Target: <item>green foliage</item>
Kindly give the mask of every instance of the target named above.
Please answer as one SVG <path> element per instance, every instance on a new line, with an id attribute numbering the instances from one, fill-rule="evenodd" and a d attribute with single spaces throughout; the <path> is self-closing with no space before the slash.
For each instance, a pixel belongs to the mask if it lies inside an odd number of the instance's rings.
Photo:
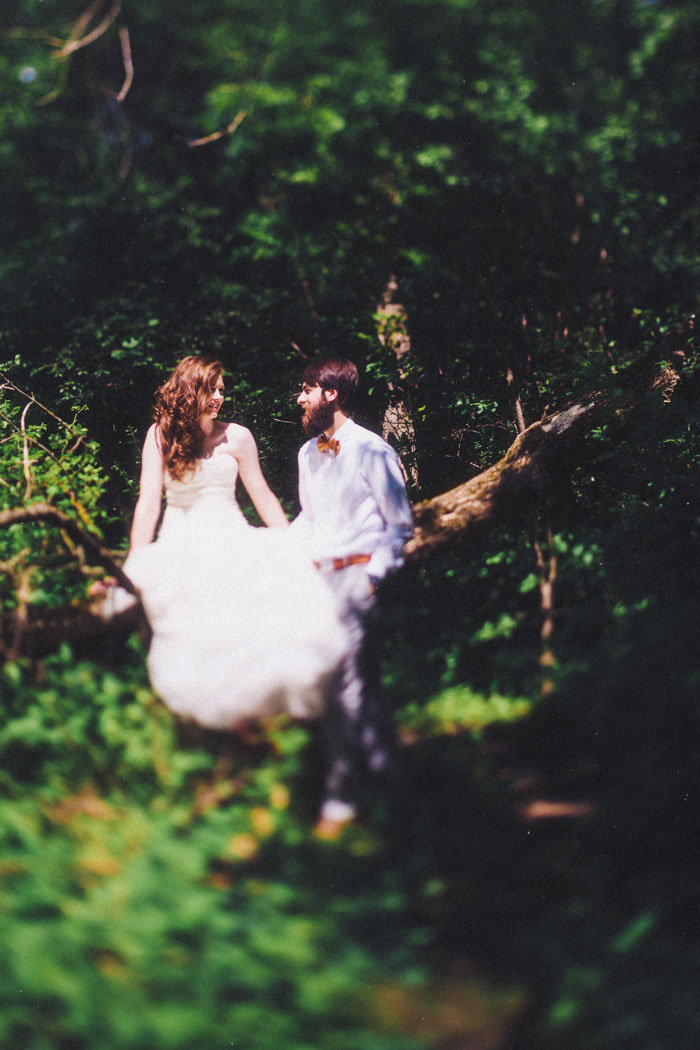
<path id="1" fill-rule="evenodd" d="M 2 672 L 2 692 L 6 721 L 0 733 L 0 744 L 4 757 L 2 777 L 6 786 L 13 787 L 32 782 L 59 795 L 80 788 L 82 780 L 96 778 L 102 791 L 118 791 L 126 783 L 135 799 L 147 801 L 166 789 L 172 792 L 182 788 L 190 774 L 207 758 L 204 754 L 172 755 L 175 742 L 173 721 L 146 685 L 142 650 L 136 646 L 130 665 L 122 663 L 118 674 L 77 660 L 66 646 L 43 663 L 38 682 L 33 668 L 17 662 L 6 664 Z"/>
<path id="2" fill-rule="evenodd" d="M 107 1047 L 197 1047 L 205 1040 L 249 1047 L 335 1045 L 339 1035 L 364 1043 L 360 989 L 377 965 L 349 934 L 340 899 L 331 900 L 331 914 L 322 914 L 305 902 L 306 893 L 263 868 L 260 874 L 246 873 L 247 864 L 236 857 L 246 834 L 231 835 L 237 819 L 211 817 L 184 831 L 169 814 L 152 815 L 132 804 L 116 808 L 85 797 L 42 815 L 26 805 L 2 806 L 4 881 L 12 895 L 0 918 L 7 953 L 3 967 L 3 1045 L 34 1047 L 65 1044 Z M 380 1043 L 388 1050 L 421 1045 L 413 1040 L 384 1037 Z"/>
<path id="3" fill-rule="evenodd" d="M 416 3 L 354 4 L 351 11 L 317 0 L 261 7 L 234 0 L 191 10 L 146 2 L 125 13 L 136 63 L 133 86 L 121 104 L 108 96 L 120 86 L 123 71 L 116 23 L 93 44 L 65 58 L 47 57 L 81 10 L 53 2 L 8 9 L 6 73 L 0 109 L 5 114 L 8 192 L 22 199 L 5 213 L 6 344 L 30 370 L 45 366 L 43 383 L 90 405 L 98 435 L 130 477 L 136 449 L 124 440 L 124 411 L 138 430 L 148 417 L 148 394 L 161 370 L 188 349 L 214 353 L 250 385 L 234 408 L 255 421 L 289 417 L 289 400 L 302 363 L 289 344 L 307 353 L 338 346 L 371 363 L 379 350 L 371 316 L 390 274 L 396 272 L 412 335 L 410 378 L 421 417 L 420 463 L 445 462 L 444 476 L 426 481 L 426 489 L 457 479 L 462 461 L 483 465 L 506 443 L 510 415 L 504 375 L 511 368 L 536 417 L 549 398 L 571 393 L 601 342 L 626 354 L 630 310 L 694 302 L 694 205 L 670 170 L 692 171 L 698 139 L 685 129 L 695 110 L 689 69 L 696 25 L 690 8 L 584 3 L 571 33 L 569 10 L 552 3 L 538 20 L 516 2 L 490 12 L 473 2 Z M 234 132 L 200 147 L 186 145 L 231 125 L 244 113 Z M 281 425 L 273 443 L 287 457 L 293 431 Z M 276 374 L 275 399 L 255 395 Z M 377 420 L 381 397 L 367 411 Z M 49 173 L 39 158 L 54 157 Z"/>
<path id="4" fill-rule="evenodd" d="M 367 989 L 377 976 L 399 978 L 418 962 L 398 935 L 407 903 L 404 892 L 377 868 L 379 895 L 359 889 L 374 844 L 358 840 L 347 884 L 339 888 L 333 858 L 325 871 L 290 809 L 289 779 L 298 765 L 299 748 L 307 736 L 279 728 L 277 756 L 256 767 L 239 757 L 225 774 L 207 746 L 180 746 L 175 721 L 144 684 L 142 659 L 118 675 L 74 660 L 66 649 L 44 663 L 39 681 L 22 664 L 9 664 L 2 675 L 7 717 L 0 739 L 6 800 L 0 805 L 3 900 L 0 917 L 4 945 L 2 1044 L 26 1047 L 74 1045 L 108 1048 L 198 1046 L 206 1039 L 249 1047 L 329 1045 L 378 1045 L 395 1050 L 424 1045 L 400 1034 L 369 1034 L 365 1020 Z"/>
<path id="5" fill-rule="evenodd" d="M 99 538 L 99 530 L 109 520 L 104 506 L 105 474 L 100 462 L 100 449 L 80 419 L 80 410 L 76 408 L 70 422 L 63 421 L 54 412 L 18 388 L 4 375 L 5 396 L 0 400 L 0 510 L 17 508 L 35 503 L 48 503 L 70 515 L 86 530 Z M 84 596 L 85 580 L 80 570 L 84 557 L 70 540 L 54 526 L 16 523 L 0 531 L 0 562 L 4 568 L 0 581 L 0 602 L 6 606 L 14 606 L 17 591 L 22 591 L 23 599 L 37 605 L 55 605 L 69 598 Z"/>
<path id="6" fill-rule="evenodd" d="M 473 692 L 469 686 L 463 685 L 441 691 L 424 704 L 412 703 L 398 712 L 399 725 L 419 734 L 434 733 L 441 734 L 469 731 L 474 733 L 497 722 L 515 720 L 523 717 L 530 711 L 531 703 L 528 699 L 496 695 L 486 696 Z"/>

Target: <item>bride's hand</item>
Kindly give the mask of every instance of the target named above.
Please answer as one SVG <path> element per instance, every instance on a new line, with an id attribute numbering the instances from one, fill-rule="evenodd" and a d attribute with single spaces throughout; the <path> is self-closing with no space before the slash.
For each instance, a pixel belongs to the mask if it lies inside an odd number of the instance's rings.
<path id="1" fill-rule="evenodd" d="M 117 586 L 118 580 L 114 577 L 109 576 L 102 579 L 94 581 L 88 586 L 88 595 L 92 598 L 105 596 L 108 591 L 113 587 Z"/>

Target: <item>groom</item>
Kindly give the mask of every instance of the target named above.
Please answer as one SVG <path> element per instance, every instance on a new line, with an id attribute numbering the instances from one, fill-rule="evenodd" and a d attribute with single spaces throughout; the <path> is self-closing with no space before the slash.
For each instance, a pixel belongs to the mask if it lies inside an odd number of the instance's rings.
<path id="1" fill-rule="evenodd" d="M 315 834 L 333 840 L 356 818 L 360 792 L 372 773 L 392 777 L 394 757 L 394 736 L 392 724 L 381 703 L 379 669 L 371 643 L 371 622 L 376 610 L 375 585 L 403 563 L 402 548 L 414 531 L 405 483 L 396 453 L 381 437 L 355 423 L 352 417 L 358 385 L 357 367 L 345 358 L 329 358 L 313 362 L 304 370 L 302 390 L 296 401 L 304 411 L 302 422 L 309 439 L 299 451 L 299 497 L 302 511 L 294 523 L 295 529 L 304 529 L 317 566 L 338 598 L 341 616 L 350 637 L 350 650 L 342 666 L 337 687 L 330 700 L 326 721 L 329 765 L 323 805 Z"/>

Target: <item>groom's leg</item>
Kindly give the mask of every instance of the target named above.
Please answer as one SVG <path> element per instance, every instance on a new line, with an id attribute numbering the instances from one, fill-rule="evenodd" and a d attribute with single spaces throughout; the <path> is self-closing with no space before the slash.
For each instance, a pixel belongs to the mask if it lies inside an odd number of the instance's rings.
<path id="1" fill-rule="evenodd" d="M 329 697 L 324 726 L 325 730 L 328 766 L 326 779 L 323 815 L 338 820 L 354 814 L 357 797 L 361 757 L 358 738 L 359 714 L 362 702 L 361 653 L 364 636 L 362 621 L 345 609 L 342 618 L 350 643 L 350 647 L 341 666 L 334 689 Z"/>
<path id="2" fill-rule="evenodd" d="M 323 815 L 341 819 L 354 813 L 362 783 L 368 773 L 391 774 L 395 747 L 393 725 L 382 702 L 379 669 L 372 633 L 376 602 L 370 582 L 362 566 L 340 570 L 326 577 L 338 600 L 342 619 L 350 640 L 350 648 L 340 672 L 336 688 L 329 702 L 325 723 L 329 761 Z"/>

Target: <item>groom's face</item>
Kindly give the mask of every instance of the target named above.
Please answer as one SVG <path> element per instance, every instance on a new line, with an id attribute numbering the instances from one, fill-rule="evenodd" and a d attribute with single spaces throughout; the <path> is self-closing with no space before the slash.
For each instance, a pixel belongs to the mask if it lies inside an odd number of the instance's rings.
<path id="1" fill-rule="evenodd" d="M 297 402 L 303 410 L 302 424 L 308 437 L 318 436 L 333 424 L 334 416 L 334 401 L 328 399 L 327 393 L 317 384 L 311 386 L 305 382 L 298 397 Z"/>

